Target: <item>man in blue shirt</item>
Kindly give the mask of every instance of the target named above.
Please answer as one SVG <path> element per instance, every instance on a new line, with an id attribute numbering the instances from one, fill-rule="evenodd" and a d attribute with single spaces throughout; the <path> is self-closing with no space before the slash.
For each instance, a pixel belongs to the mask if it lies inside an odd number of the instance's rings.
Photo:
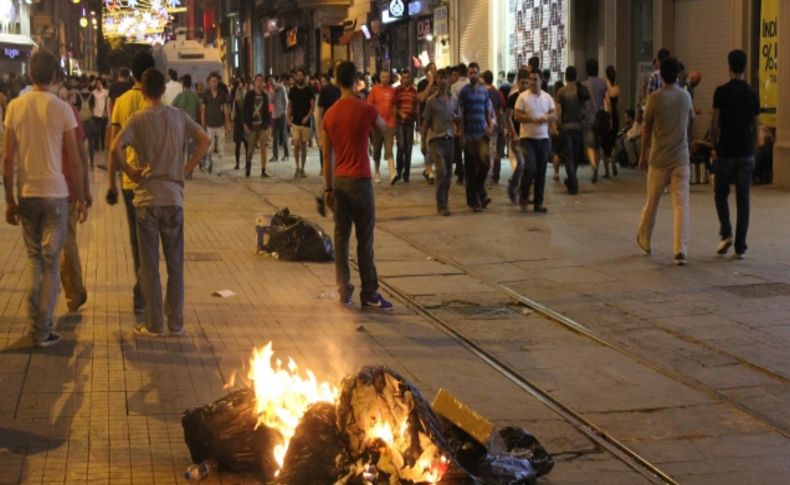
<path id="1" fill-rule="evenodd" d="M 488 196 L 485 187 L 485 182 L 490 166 L 490 158 L 489 143 L 493 128 L 493 111 L 487 87 L 479 80 L 479 64 L 472 62 L 468 68 L 469 84 L 463 87 L 459 93 L 458 100 L 462 116 L 467 204 L 474 212 L 479 212 L 490 204 L 491 200 Z"/>

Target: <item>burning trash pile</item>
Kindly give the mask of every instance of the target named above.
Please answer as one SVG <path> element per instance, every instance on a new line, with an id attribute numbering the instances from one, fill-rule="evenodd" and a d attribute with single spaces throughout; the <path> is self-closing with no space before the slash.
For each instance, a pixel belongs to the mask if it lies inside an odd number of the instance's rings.
<path id="1" fill-rule="evenodd" d="M 422 396 L 419 391 L 396 373 L 384 367 L 364 367 L 357 374 L 344 377 L 339 388 L 318 380 L 310 370 L 301 372 L 291 359 L 286 366 L 275 358 L 271 343 L 254 352 L 248 375 L 250 386 L 232 392 L 211 404 L 186 411 L 182 420 L 186 444 L 195 463 L 208 462 L 221 471 L 252 473 L 265 482 L 280 485 L 322 485 L 471 484 L 512 485 L 533 484 L 537 478 L 550 472 L 554 465 L 553 459 L 533 436 L 521 429 L 507 428 L 497 432 L 492 424 L 459 402 L 445 391 L 439 391 L 432 407 Z"/>

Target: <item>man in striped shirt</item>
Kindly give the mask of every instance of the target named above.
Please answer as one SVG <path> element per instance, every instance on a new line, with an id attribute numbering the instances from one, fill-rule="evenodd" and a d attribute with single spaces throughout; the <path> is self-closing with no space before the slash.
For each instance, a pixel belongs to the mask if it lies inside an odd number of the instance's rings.
<path id="1" fill-rule="evenodd" d="M 397 158 L 396 162 L 397 174 L 393 183 L 402 179 L 405 183 L 409 182 L 410 176 L 411 160 L 414 138 L 414 134 L 417 112 L 418 94 L 413 82 L 409 69 L 402 69 L 401 74 L 401 85 L 395 91 L 395 104 L 397 128 Z"/>
<path id="2" fill-rule="evenodd" d="M 491 200 L 486 193 L 485 182 L 490 166 L 490 158 L 489 143 L 493 128 L 493 110 L 487 88 L 479 79 L 479 64 L 471 63 L 468 68 L 469 84 L 463 87 L 459 93 L 458 100 L 462 115 L 467 205 L 475 212 L 479 212 L 490 204 Z"/>

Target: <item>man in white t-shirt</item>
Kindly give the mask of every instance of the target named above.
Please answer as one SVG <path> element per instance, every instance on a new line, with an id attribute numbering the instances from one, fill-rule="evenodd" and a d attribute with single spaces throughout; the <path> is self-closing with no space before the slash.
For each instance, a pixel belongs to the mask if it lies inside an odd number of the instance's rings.
<path id="1" fill-rule="evenodd" d="M 75 210 L 81 223 L 88 219 L 82 171 L 76 136 L 77 120 L 71 107 L 52 92 L 58 63 L 53 53 L 41 49 L 32 56 L 29 63 L 30 75 L 34 85 L 31 91 L 10 103 L 5 121 L 6 139 L 3 158 L 6 195 L 6 221 L 12 225 L 22 225 L 32 275 L 27 302 L 33 341 L 38 347 L 47 347 L 60 342 L 60 336 L 53 332 L 53 317 L 60 287 L 59 274 L 60 253 L 65 239 L 69 212 L 68 202 L 69 188 L 64 172 L 63 152 L 65 147 Z M 14 194 L 14 160 L 18 160 L 18 204 Z"/>
<path id="2" fill-rule="evenodd" d="M 545 182 L 547 166 L 551 153 L 551 148 L 549 132 L 549 124 L 556 121 L 555 106 L 552 97 L 546 92 L 541 90 L 541 73 L 536 70 L 529 74 L 529 88 L 516 99 L 515 111 L 515 120 L 520 123 L 520 141 L 525 161 L 525 168 L 521 185 L 521 192 L 520 203 L 522 211 L 526 210 L 530 188 L 534 182 L 533 200 L 535 212 L 546 213 L 548 209 L 543 206 Z"/>
<path id="3" fill-rule="evenodd" d="M 168 105 L 172 104 L 175 97 L 183 91 L 183 85 L 178 80 L 178 76 L 177 71 L 170 69 L 168 71 L 169 80 L 166 84 L 165 92 L 161 100 L 163 104 Z"/>

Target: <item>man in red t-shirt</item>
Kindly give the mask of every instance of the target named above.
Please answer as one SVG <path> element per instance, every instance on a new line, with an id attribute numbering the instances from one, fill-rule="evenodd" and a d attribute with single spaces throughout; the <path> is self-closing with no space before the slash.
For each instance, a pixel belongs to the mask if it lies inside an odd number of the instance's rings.
<path id="1" fill-rule="evenodd" d="M 393 141 L 396 124 L 395 113 L 395 90 L 391 85 L 391 80 L 389 71 L 383 69 L 380 73 L 380 83 L 373 86 L 368 96 L 368 103 L 374 106 L 387 125 L 385 130 L 380 133 L 374 131 L 372 136 L 373 150 L 373 155 L 375 166 L 375 183 L 381 183 L 380 167 L 382 144 L 384 148 L 384 155 L 387 161 L 389 170 L 391 184 L 396 182 L 396 171 L 393 153 Z"/>
<path id="2" fill-rule="evenodd" d="M 397 174 L 393 182 L 394 183 L 401 179 L 408 184 L 410 177 L 411 160 L 414 138 L 414 133 L 418 110 L 418 95 L 417 90 L 413 84 L 411 73 L 408 69 L 402 69 L 401 74 L 401 85 L 396 90 L 395 98 L 397 126 Z"/>
<path id="3" fill-rule="evenodd" d="M 361 281 L 361 307 L 370 309 L 391 310 L 393 305 L 379 294 L 373 247 L 375 220 L 375 205 L 368 152 L 368 135 L 372 128 L 374 133 L 381 133 L 388 127 L 376 108 L 356 98 L 353 91 L 357 75 L 356 67 L 352 62 L 344 61 L 337 66 L 335 73 L 337 82 L 341 90 L 341 98 L 328 109 L 323 118 L 323 129 L 325 134 L 322 141 L 325 186 L 324 197 L 326 205 L 334 211 L 335 229 L 334 233 L 336 277 L 341 304 L 351 307 L 354 288 L 350 281 L 349 242 L 352 224 L 355 228 L 358 262 Z"/>

